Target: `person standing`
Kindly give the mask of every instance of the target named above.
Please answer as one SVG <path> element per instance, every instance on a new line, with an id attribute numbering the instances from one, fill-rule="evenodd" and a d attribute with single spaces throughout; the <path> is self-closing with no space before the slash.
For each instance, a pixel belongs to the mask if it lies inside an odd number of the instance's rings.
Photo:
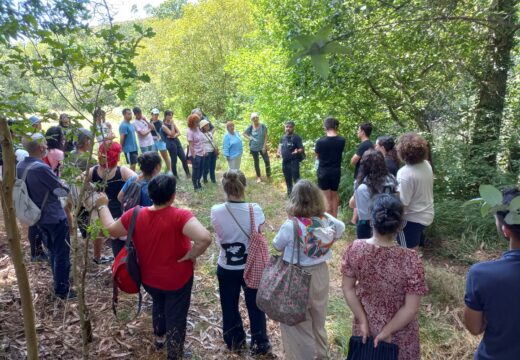
<path id="1" fill-rule="evenodd" d="M 268 131 L 266 125 L 260 122 L 258 113 L 251 113 L 251 120 L 252 124 L 248 127 L 244 133 L 244 137 L 249 141 L 249 146 L 250 152 L 253 157 L 254 161 L 255 170 L 257 178 L 257 183 L 261 183 L 261 175 L 259 157 L 262 156 L 265 165 L 265 169 L 267 178 L 270 178 L 271 173 L 269 156 L 267 151 Z"/>
<path id="2" fill-rule="evenodd" d="M 370 136 L 372 132 L 372 123 L 364 123 L 359 125 L 357 132 L 357 136 L 362 142 L 359 144 L 355 154 L 351 157 L 351 165 L 355 166 L 354 173 L 354 189 L 356 186 L 356 181 L 359 170 L 360 165 L 360 161 L 365 151 L 374 147 L 370 140 Z M 357 213 L 357 209 L 354 207 L 353 214 L 351 221 L 351 224 L 356 225 L 358 218 Z"/>
<path id="3" fill-rule="evenodd" d="M 101 144 L 102 142 L 108 148 L 112 142 L 115 138 L 112 129 L 112 125 L 106 121 L 106 112 L 100 108 L 96 108 L 93 114 L 94 120 L 96 127 L 96 141 Z"/>
<path id="4" fill-rule="evenodd" d="M 44 235 L 43 238 L 50 253 L 50 261 L 54 283 L 54 295 L 61 299 L 68 299 L 76 297 L 75 292 L 70 289 L 69 273 L 70 269 L 70 242 L 68 220 L 59 197 L 66 195 L 69 191 L 51 169 L 42 159 L 47 151 L 47 145 L 44 136 L 40 133 L 35 133 L 29 138 L 24 140 L 24 147 L 30 155 L 17 165 L 17 176 L 20 180 L 25 177 L 25 181 L 30 198 L 41 210 L 41 217 L 36 225 L 40 232 Z"/>
<path id="5" fill-rule="evenodd" d="M 332 117 L 327 117 L 323 122 L 326 135 L 317 141 L 315 147 L 315 151 L 319 164 L 317 171 L 317 175 L 318 185 L 323 192 L 327 201 L 327 212 L 337 218 L 339 203 L 339 196 L 338 192 L 341 175 L 342 156 L 345 146 L 345 139 L 338 135 L 339 121 Z"/>
<path id="6" fill-rule="evenodd" d="M 471 334 L 476 335 L 484 334 L 474 356 L 474 360 L 485 360 L 489 359 L 498 360 L 520 359 L 520 344 L 517 340 L 520 329 L 520 309 L 518 305 L 520 300 L 520 223 L 508 208 L 513 200 L 520 198 L 520 189 L 513 187 L 502 189 L 502 205 L 506 206 L 506 210 L 496 212 L 495 218 L 497 230 L 501 237 L 509 243 L 509 250 L 503 253 L 500 259 L 478 263 L 470 267 L 467 275 L 465 295 L 464 324 Z"/>
<path id="7" fill-rule="evenodd" d="M 122 147 L 123 152 L 125 156 L 127 164 L 129 164 L 131 170 L 135 171 L 137 162 L 138 154 L 137 143 L 135 133 L 135 128 L 131 123 L 132 117 L 132 113 L 129 108 L 125 108 L 122 112 L 124 118 L 123 122 L 119 126 L 120 139 Z"/>
<path id="8" fill-rule="evenodd" d="M 287 196 L 291 194 L 293 186 L 300 178 L 300 164 L 304 151 L 303 143 L 301 137 L 294 133 L 295 124 L 294 121 L 287 121 L 285 124 L 285 135 L 281 138 L 277 153 L 278 157 L 282 156 L 282 169 L 287 188 Z"/>
<path id="9" fill-rule="evenodd" d="M 388 171 L 394 176 L 396 176 L 400 166 L 398 157 L 397 152 L 395 148 L 395 143 L 394 139 L 390 136 L 381 136 L 376 139 L 375 149 L 383 154 Z"/>
<path id="10" fill-rule="evenodd" d="M 196 259 L 203 254 L 211 243 L 210 233 L 188 210 L 172 206 L 174 202 L 176 190 L 176 181 L 173 176 L 162 174 L 153 178 L 148 185 L 148 192 L 153 205 L 141 208 L 135 220 L 135 226 L 132 239 L 139 265 L 143 287 L 152 298 L 152 317 L 156 348 L 161 350 L 166 344 L 168 360 L 179 360 L 188 355 L 184 350 L 187 320 L 191 297 Z M 133 215 L 137 207 L 127 211 L 116 221 L 108 210 L 109 200 L 103 193 L 95 203 L 102 223 L 112 237 L 117 238 L 127 236 Z"/>
<path id="11" fill-rule="evenodd" d="M 397 172 L 398 189 L 401 201 L 405 207 L 404 217 L 406 221 L 403 229 L 398 238 L 401 245 L 410 248 L 418 248 L 425 228 L 431 224 L 434 218 L 433 173 L 432 168 L 428 160 L 429 147 L 427 142 L 423 137 L 416 133 L 408 133 L 401 136 L 398 141 L 397 151 L 399 156 L 406 164 Z"/>
<path id="12" fill-rule="evenodd" d="M 205 154 L 203 174 L 203 179 L 204 183 L 208 183 L 208 173 L 212 183 L 216 183 L 216 178 L 215 174 L 216 166 L 216 162 L 218 155 L 218 148 L 214 140 L 212 132 L 209 129 L 210 125 L 208 120 L 203 119 L 200 122 L 199 126 L 204 136 L 204 148 Z"/>
<path id="13" fill-rule="evenodd" d="M 329 272 L 327 263 L 332 257 L 331 249 L 335 241 L 341 237 L 345 229 L 344 223 L 325 212 L 325 200 L 323 194 L 317 186 L 308 180 L 301 180 L 296 183 L 290 197 L 287 212 L 288 217 L 279 230 L 273 241 L 273 247 L 279 251 L 283 251 L 283 260 L 288 263 L 296 264 L 298 258 L 302 269 L 311 274 L 307 309 L 305 321 L 293 326 L 280 324 L 285 355 L 285 359 L 292 360 L 323 360 L 328 359 L 328 346 L 327 333 L 325 327 L 329 288 Z M 302 244 L 299 249 L 294 250 L 295 240 Z M 299 254 L 293 257 L 293 252 L 299 250 Z M 295 232 L 298 232 L 298 239 L 295 239 Z"/>
<path id="14" fill-rule="evenodd" d="M 178 179 L 177 166 L 177 158 L 180 159 L 184 170 L 187 177 L 189 177 L 190 173 L 185 153 L 179 138 L 181 134 L 175 123 L 173 119 L 173 111 L 167 110 L 164 113 L 164 117 L 161 132 L 162 139 L 166 143 L 166 147 L 170 157 L 172 174 Z"/>
<path id="15" fill-rule="evenodd" d="M 56 176 L 60 177 L 61 169 L 65 155 L 63 150 L 65 143 L 65 137 L 62 128 L 58 126 L 52 126 L 47 130 L 45 134 L 47 141 L 47 155 L 43 159 L 45 163 L 49 165 Z"/>
<path id="16" fill-rule="evenodd" d="M 204 158 L 205 154 L 204 149 L 204 140 L 205 138 L 199 128 L 200 117 L 196 114 L 192 114 L 188 117 L 187 124 L 188 129 L 187 132 L 187 137 L 189 152 L 191 156 L 192 160 L 192 181 L 195 192 L 202 189 L 201 181 L 203 173 L 204 165 Z"/>
<path id="17" fill-rule="evenodd" d="M 245 196 L 246 178 L 240 170 L 229 170 L 223 174 L 222 184 L 226 197 L 226 203 L 215 205 L 211 208 L 211 222 L 216 234 L 216 240 L 221 252 L 218 259 L 217 274 L 223 319 L 223 336 L 228 349 L 232 351 L 240 351 L 246 347 L 246 335 L 239 310 L 239 302 L 241 289 L 243 289 L 251 330 L 251 355 L 257 355 L 270 353 L 271 347 L 267 334 L 265 313 L 259 309 L 256 303 L 257 289 L 249 288 L 244 281 L 244 271 L 247 257 L 249 252 L 251 229 L 251 218 L 253 218 L 258 232 L 260 232 L 265 221 L 265 217 L 262 209 L 258 204 L 245 202 Z"/>
<path id="18" fill-rule="evenodd" d="M 159 115 L 160 111 L 156 108 L 151 109 L 151 122 L 154 128 L 151 133 L 154 140 L 154 150 L 160 153 L 165 163 L 167 168 L 167 172 L 171 172 L 171 163 L 167 149 L 166 144 L 163 140 L 161 135 L 162 129 L 163 124 L 161 120 L 159 120 Z"/>
<path id="19" fill-rule="evenodd" d="M 62 113 L 59 117 L 59 126 L 61 127 L 65 137 L 65 143 L 63 151 L 67 154 L 74 150 L 74 140 L 72 137 L 72 130 L 70 127 L 70 121 L 68 116 L 66 113 Z"/>
<path id="20" fill-rule="evenodd" d="M 142 110 L 138 107 L 134 107 L 133 111 L 135 119 L 133 125 L 138 136 L 141 153 L 144 153 L 149 151 L 153 151 L 154 141 L 151 131 L 155 129 L 153 125 L 148 122 L 146 118 L 142 114 Z"/>
<path id="21" fill-rule="evenodd" d="M 382 341 L 395 343 L 398 347 L 398 360 L 421 360 L 420 350 L 419 325 L 417 317 L 420 308 L 421 298 L 428 293 L 423 265 L 417 252 L 397 246 L 395 237 L 403 223 L 403 206 L 395 196 L 388 194 L 379 194 L 374 199 L 370 220 L 375 234 L 369 239 L 356 240 L 348 246 L 343 256 L 341 270 L 343 277 L 342 286 L 345 299 L 354 316 L 352 331 L 353 336 L 362 336 L 365 342 L 368 337 L 374 337 L 374 347 Z"/>
<path id="22" fill-rule="evenodd" d="M 226 123 L 227 132 L 224 137 L 223 142 L 223 153 L 228 163 L 228 169 L 231 170 L 231 169 L 240 170 L 241 159 L 243 151 L 243 143 L 241 138 L 239 134 L 235 129 L 234 124 L 231 120 Z"/>

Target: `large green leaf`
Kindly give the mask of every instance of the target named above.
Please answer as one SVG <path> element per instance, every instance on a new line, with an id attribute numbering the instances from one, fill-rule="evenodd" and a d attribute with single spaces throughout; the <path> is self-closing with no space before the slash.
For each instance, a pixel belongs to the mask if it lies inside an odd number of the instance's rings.
<path id="1" fill-rule="evenodd" d="M 320 76 L 324 79 L 328 78 L 328 77 L 330 70 L 329 63 L 325 55 L 319 54 L 317 55 L 312 55 L 311 58 L 313 64 Z"/>
<path id="2" fill-rule="evenodd" d="M 479 193 L 486 203 L 490 205 L 491 207 L 494 206 L 502 204 L 503 198 L 502 193 L 495 187 L 491 185 L 480 185 L 479 189 Z"/>

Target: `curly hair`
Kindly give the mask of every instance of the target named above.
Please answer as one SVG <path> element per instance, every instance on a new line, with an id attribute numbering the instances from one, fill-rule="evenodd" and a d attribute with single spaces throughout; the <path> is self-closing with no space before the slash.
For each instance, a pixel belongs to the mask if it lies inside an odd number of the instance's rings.
<path id="1" fill-rule="evenodd" d="M 389 174 L 384 157 L 381 153 L 375 150 L 367 150 L 363 155 L 360 162 L 360 167 L 357 179 L 357 186 L 364 184 L 368 187 L 371 194 L 377 194 L 382 193 L 386 178 Z"/>
<path id="2" fill-rule="evenodd" d="M 408 164 L 412 165 L 417 164 L 427 159 L 429 151 L 428 143 L 423 137 L 416 133 L 406 133 L 399 138 L 397 147 L 397 151 L 399 156 L 401 160 Z"/>
<path id="3" fill-rule="evenodd" d="M 197 124 L 200 120 L 201 119 L 200 116 L 195 113 L 192 114 L 187 117 L 187 124 L 188 128 L 193 129 L 197 128 Z"/>

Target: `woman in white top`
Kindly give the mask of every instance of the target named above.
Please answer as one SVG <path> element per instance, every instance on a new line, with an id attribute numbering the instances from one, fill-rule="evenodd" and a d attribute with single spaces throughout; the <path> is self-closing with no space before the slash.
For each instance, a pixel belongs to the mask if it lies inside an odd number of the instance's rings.
<path id="1" fill-rule="evenodd" d="M 349 204 L 351 208 L 357 208 L 358 214 L 358 220 L 356 226 L 357 239 L 367 239 L 372 237 L 372 227 L 370 223 L 370 210 L 374 196 L 383 193 L 395 194 L 397 191 L 397 179 L 388 171 L 383 154 L 375 150 L 366 150 L 361 159 L 361 160 L 355 188 L 354 195 L 351 199 Z"/>
<path id="2" fill-rule="evenodd" d="M 328 346 L 325 325 L 329 285 L 329 273 L 326 261 L 330 259 L 332 255 L 330 250 L 336 239 L 340 238 L 344 231 L 345 227 L 344 223 L 325 212 L 325 200 L 322 192 L 316 185 L 307 180 L 300 180 L 294 187 L 291 193 L 287 211 L 289 218 L 281 227 L 273 242 L 274 249 L 284 252 L 283 259 L 288 262 L 294 262 L 298 260 L 292 258 L 294 240 L 294 219 L 297 219 L 300 247 L 300 265 L 311 274 L 311 278 L 308 307 L 305 321 L 294 326 L 280 324 L 285 354 L 285 358 L 290 360 L 327 359 Z"/>
<path id="3" fill-rule="evenodd" d="M 427 141 L 417 133 L 408 133 L 401 136 L 398 142 L 397 149 L 398 155 L 406 164 L 397 173 L 397 178 L 399 185 L 398 189 L 401 201 L 404 206 L 404 216 L 406 223 L 401 234 L 399 234 L 399 241 L 401 246 L 411 248 L 418 248 L 424 229 L 432 223 L 434 218 L 433 175 L 432 168 L 430 164 L 427 160 L 429 152 L 429 147 Z"/>
<path id="4" fill-rule="evenodd" d="M 222 204 L 214 205 L 211 210 L 211 221 L 216 234 L 216 239 L 220 249 L 217 271 L 219 290 L 223 319 L 223 338 L 229 350 L 234 351 L 242 351 L 246 346 L 246 336 L 239 311 L 239 301 L 241 288 L 244 289 L 244 295 L 248 312 L 251 330 L 251 355 L 260 355 L 269 353 L 272 349 L 267 336 L 265 313 L 256 306 L 256 299 L 257 289 L 248 288 L 243 277 L 249 246 L 249 236 L 251 232 L 250 205 L 252 205 L 255 223 L 260 233 L 265 220 L 262 209 L 257 203 L 245 203 L 245 194 L 246 178 L 240 170 L 230 170 L 224 173 L 222 181 L 223 188 L 226 195 L 227 201 Z"/>
<path id="5" fill-rule="evenodd" d="M 216 166 L 216 162 L 218 155 L 218 148 L 215 143 L 213 136 L 213 133 L 210 129 L 210 124 L 208 120 L 204 119 L 200 121 L 199 126 L 203 135 L 203 144 L 205 155 L 204 159 L 203 174 L 203 179 L 204 183 L 208 183 L 208 173 L 212 183 L 216 183 L 216 178 L 215 174 Z"/>

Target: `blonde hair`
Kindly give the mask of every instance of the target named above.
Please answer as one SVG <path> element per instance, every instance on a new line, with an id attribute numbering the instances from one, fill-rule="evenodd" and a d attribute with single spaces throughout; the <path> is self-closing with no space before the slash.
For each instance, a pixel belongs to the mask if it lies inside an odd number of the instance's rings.
<path id="1" fill-rule="evenodd" d="M 299 180 L 295 185 L 290 195 L 289 202 L 286 209 L 288 215 L 292 216 L 309 218 L 314 216 L 321 217 L 324 215 L 326 207 L 325 206 L 325 199 L 322 192 L 315 184 L 308 180 Z"/>
<path id="2" fill-rule="evenodd" d="M 229 170 L 224 173 L 222 179 L 222 185 L 225 192 L 228 198 L 232 196 L 236 198 L 243 198 L 245 195 L 246 179 L 244 173 L 239 170 L 232 169 L 234 170 Z"/>

